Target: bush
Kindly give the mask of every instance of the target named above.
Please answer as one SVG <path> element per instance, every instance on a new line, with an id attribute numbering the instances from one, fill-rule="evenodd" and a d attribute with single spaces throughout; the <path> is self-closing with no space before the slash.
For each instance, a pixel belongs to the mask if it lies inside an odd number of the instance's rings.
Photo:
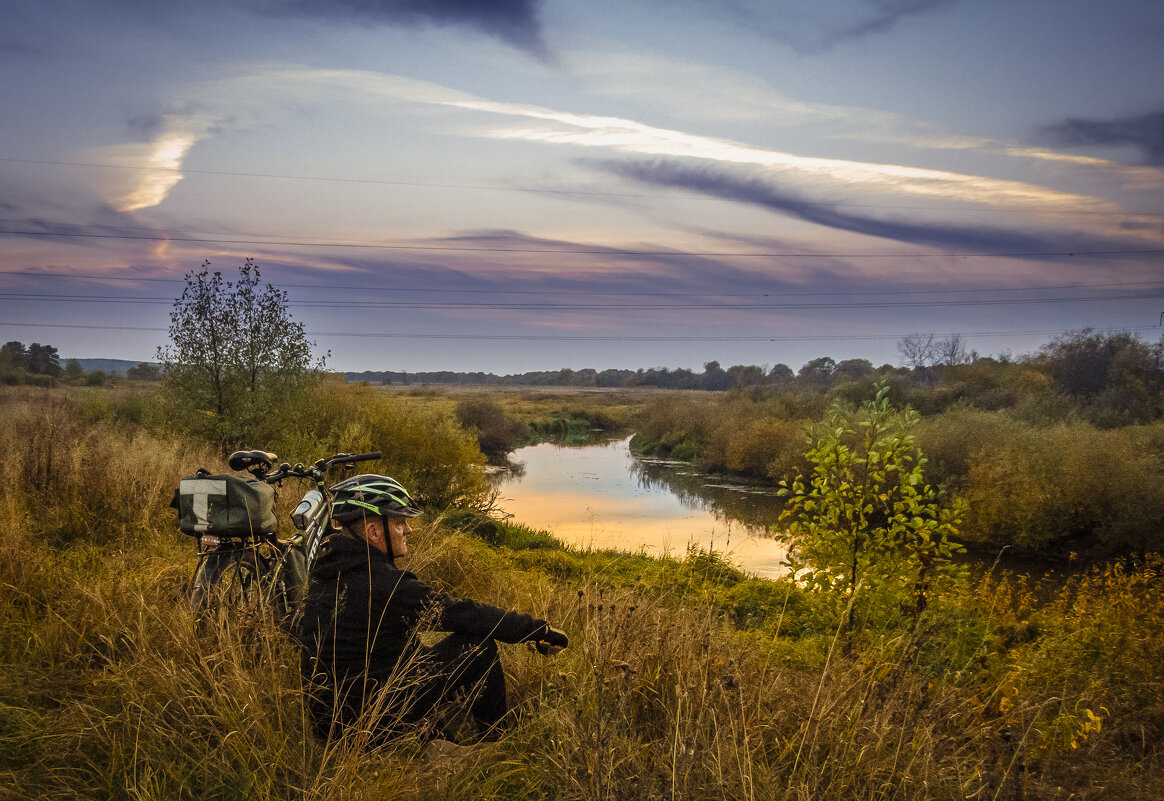
<path id="1" fill-rule="evenodd" d="M 641 413 L 637 432 L 632 441 L 632 446 L 638 452 L 665 458 L 690 459 L 704 453 L 708 440 L 714 402 L 705 398 L 683 395 L 667 395 L 647 405 Z"/>
<path id="2" fill-rule="evenodd" d="M 506 456 L 519 446 L 527 435 L 527 429 L 525 425 L 511 416 L 496 402 L 486 397 L 476 397 L 462 399 L 455 405 L 454 413 L 461 426 L 475 433 L 481 451 L 493 462 L 503 463 Z"/>
<path id="3" fill-rule="evenodd" d="M 348 385 L 341 379 L 324 382 L 303 398 L 286 423 L 266 443 L 253 443 L 251 447 L 264 447 L 294 461 L 306 462 L 339 452 L 383 452 L 382 461 L 364 464 L 365 469 L 391 475 L 407 487 L 422 503 L 435 509 L 478 506 L 487 500 L 488 488 L 484 472 L 484 460 L 474 436 L 460 428 L 448 413 L 428 405 L 409 403 L 407 398 L 382 393 L 367 385 Z"/>
<path id="4" fill-rule="evenodd" d="M 1022 432 L 1028 431 L 1030 427 L 1005 414 L 981 411 L 963 406 L 919 421 L 916 432 L 918 445 L 928 458 L 927 473 L 930 480 L 954 490 L 964 489 L 972 465 L 981 455 L 998 451 Z"/>
<path id="5" fill-rule="evenodd" d="M 973 454 L 965 483 L 965 495 L 971 509 L 965 525 L 968 535 L 978 540 L 1064 558 L 1075 552 L 1093 557 L 1122 553 L 1146 553 L 1164 549 L 1164 535 L 1159 522 L 1164 516 L 1164 473 L 1159 455 L 1143 451 L 1131 430 L 1100 431 L 1083 422 L 1044 429 L 1027 428 L 1015 431 L 1010 438 Z"/>

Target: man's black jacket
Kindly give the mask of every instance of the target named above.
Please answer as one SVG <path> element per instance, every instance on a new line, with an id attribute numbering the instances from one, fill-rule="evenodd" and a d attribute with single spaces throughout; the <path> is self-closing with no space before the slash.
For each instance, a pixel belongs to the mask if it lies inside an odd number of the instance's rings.
<path id="1" fill-rule="evenodd" d="M 392 561 L 363 541 L 333 534 L 323 546 L 312 569 L 298 637 L 304 648 L 303 668 L 306 680 L 333 689 L 385 683 L 399 663 L 403 663 L 418 649 L 417 629 L 423 623 L 428 630 L 456 632 L 481 643 L 491 638 L 513 644 L 547 635 L 549 628 L 547 621 L 438 592 L 409 572 L 398 570 Z"/>

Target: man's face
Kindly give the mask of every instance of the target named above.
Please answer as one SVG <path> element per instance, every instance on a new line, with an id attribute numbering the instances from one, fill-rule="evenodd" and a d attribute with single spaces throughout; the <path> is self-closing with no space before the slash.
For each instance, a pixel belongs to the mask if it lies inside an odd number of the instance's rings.
<path id="1" fill-rule="evenodd" d="M 365 523 L 364 530 L 364 537 L 372 547 L 385 554 L 389 553 L 387 544 L 391 542 L 391 553 L 394 558 L 407 556 L 407 535 L 412 532 L 406 518 L 390 517 L 369 518 Z"/>
<path id="2" fill-rule="evenodd" d="M 407 536 L 412 530 L 406 518 L 392 517 L 382 518 L 387 521 L 388 527 L 388 534 L 391 543 L 392 551 L 394 557 L 402 557 L 407 556 L 408 551 L 407 544 Z"/>

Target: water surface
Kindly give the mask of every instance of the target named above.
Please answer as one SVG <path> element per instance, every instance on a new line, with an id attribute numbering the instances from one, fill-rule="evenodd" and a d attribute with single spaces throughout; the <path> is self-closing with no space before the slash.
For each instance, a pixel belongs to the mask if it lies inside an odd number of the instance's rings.
<path id="1" fill-rule="evenodd" d="M 775 502 L 770 490 L 727 483 L 695 472 L 689 465 L 638 459 L 629 451 L 628 440 L 581 447 L 564 447 L 546 443 L 519 449 L 511 458 L 523 468 L 500 479 L 500 506 L 518 522 L 548 531 L 565 543 L 582 548 L 609 549 L 683 557 L 690 546 L 714 550 L 745 571 L 768 577 L 783 575 L 784 548 L 763 534 L 775 519 Z"/>

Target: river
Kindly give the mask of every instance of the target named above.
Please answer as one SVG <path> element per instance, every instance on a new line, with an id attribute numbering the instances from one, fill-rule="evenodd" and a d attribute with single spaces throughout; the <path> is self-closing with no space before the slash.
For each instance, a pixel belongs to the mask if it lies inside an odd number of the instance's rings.
<path id="1" fill-rule="evenodd" d="M 511 457 L 518 469 L 500 475 L 500 506 L 518 522 L 550 533 L 563 542 L 581 548 L 608 549 L 683 557 L 690 546 L 716 551 L 745 572 L 772 578 L 788 572 L 781 565 L 786 549 L 765 534 L 776 520 L 777 506 L 773 489 L 735 483 L 698 473 L 689 464 L 636 458 L 630 451 L 627 439 L 573 448 L 545 443 L 518 449 Z"/>

